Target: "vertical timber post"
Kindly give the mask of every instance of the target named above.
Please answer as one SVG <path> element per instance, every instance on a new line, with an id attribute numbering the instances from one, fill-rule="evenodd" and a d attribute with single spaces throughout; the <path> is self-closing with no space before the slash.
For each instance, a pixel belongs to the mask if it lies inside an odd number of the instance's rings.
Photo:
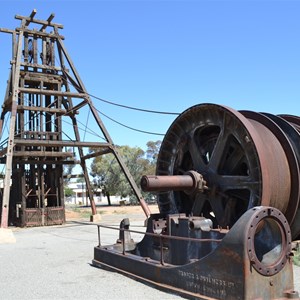
<path id="1" fill-rule="evenodd" d="M 14 143 L 15 129 L 16 118 L 18 97 L 19 91 L 18 92 L 20 70 L 21 54 L 22 45 L 23 37 L 23 32 L 21 29 L 19 36 L 17 50 L 17 54 L 14 62 L 12 67 L 14 75 L 13 82 L 13 91 L 12 100 L 11 117 L 10 124 L 9 137 L 7 149 L 6 168 L 5 173 L 3 194 L 2 207 L 1 224 L 1 228 L 7 228 L 8 226 L 9 205 L 10 193 L 10 189 L 12 169 L 12 163 Z"/>

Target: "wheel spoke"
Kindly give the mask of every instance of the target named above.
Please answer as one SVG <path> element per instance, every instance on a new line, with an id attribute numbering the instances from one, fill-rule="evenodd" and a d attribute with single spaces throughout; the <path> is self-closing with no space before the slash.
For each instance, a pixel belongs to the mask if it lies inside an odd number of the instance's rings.
<path id="1" fill-rule="evenodd" d="M 218 137 L 214 148 L 211 156 L 209 160 L 209 164 L 210 168 L 216 171 L 217 171 L 218 168 L 222 159 L 223 157 L 224 159 L 224 151 L 227 143 L 228 135 L 228 131 L 223 129 Z"/>
<path id="2" fill-rule="evenodd" d="M 235 147 L 233 151 L 231 152 L 229 156 L 226 157 L 226 169 L 222 170 L 224 174 L 225 173 L 229 175 L 238 174 L 244 173 L 242 174 L 246 175 L 244 174 L 248 172 L 248 169 L 247 164 L 244 164 L 245 167 L 243 168 L 243 163 L 245 159 L 245 155 L 241 148 L 239 147 Z M 245 169 L 246 166 L 247 169 Z"/>
<path id="3" fill-rule="evenodd" d="M 188 144 L 189 151 L 193 161 L 194 169 L 199 172 L 201 173 L 202 171 L 206 169 L 206 165 L 203 159 L 203 157 L 201 153 L 199 153 L 200 151 L 197 146 L 194 139 L 192 137 L 189 141 L 189 146 Z"/>
<path id="4" fill-rule="evenodd" d="M 222 205 L 222 197 L 218 195 L 214 196 L 216 197 L 210 198 L 210 203 L 212 210 L 213 213 L 219 225 L 220 224 L 222 226 L 224 225 L 222 220 L 223 220 L 224 213 L 224 209 Z"/>
<path id="5" fill-rule="evenodd" d="M 251 177 L 247 176 L 219 176 L 218 182 L 220 189 L 224 191 L 227 190 L 242 190 L 240 189 L 256 190 L 258 188 L 260 183 L 256 181 L 254 181 Z"/>
<path id="6" fill-rule="evenodd" d="M 200 193 L 198 193 L 195 198 L 195 201 L 192 210 L 192 214 L 196 216 L 200 216 L 201 213 L 203 209 L 203 207 L 205 203 L 208 199 L 206 194 Z"/>

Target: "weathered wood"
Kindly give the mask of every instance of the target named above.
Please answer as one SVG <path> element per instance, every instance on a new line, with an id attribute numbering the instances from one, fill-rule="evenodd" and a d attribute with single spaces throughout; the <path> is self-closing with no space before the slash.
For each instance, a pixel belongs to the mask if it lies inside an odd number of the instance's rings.
<path id="1" fill-rule="evenodd" d="M 16 59 L 17 55 L 17 34 L 15 33 L 13 33 L 12 38 L 12 59 Z M 11 86 L 10 87 L 12 91 L 13 77 L 14 79 L 14 74 L 12 71 L 11 84 Z M 10 69 L 13 71 L 13 68 Z"/>
<path id="2" fill-rule="evenodd" d="M 42 64 L 33 63 L 23 62 L 22 61 L 21 66 L 23 66 L 31 68 L 41 69 L 46 70 L 50 70 L 58 72 L 62 70 L 61 69 L 60 67 L 44 65 Z M 14 61 L 10 62 L 13 63 L 13 62 Z M 42 74 L 41 75 L 42 77 Z"/>
<path id="3" fill-rule="evenodd" d="M 86 160 L 92 158 L 100 156 L 106 154 L 113 153 L 113 151 L 109 145 L 109 148 L 105 149 L 95 152 L 88 154 L 82 157 L 82 159 Z"/>
<path id="4" fill-rule="evenodd" d="M 31 157 L 53 157 L 62 158 L 69 157 L 73 157 L 73 153 L 65 152 L 46 151 L 14 151 L 14 156 L 19 157 L 24 157 L 22 158 Z"/>
<path id="5" fill-rule="evenodd" d="M 12 100 L 12 95 L 9 95 L 8 98 L 5 99 L 3 105 L 6 107 L 11 106 Z"/>
<path id="6" fill-rule="evenodd" d="M 52 21 L 55 16 L 55 14 L 53 13 L 48 17 L 47 22 L 50 23 Z M 46 29 L 48 25 L 46 24 L 44 24 L 40 29 L 40 31 L 42 31 Z"/>
<path id="7" fill-rule="evenodd" d="M 13 190 L 18 191 L 14 193 L 13 201 L 18 198 L 17 203 L 22 203 L 22 209 L 37 207 L 42 211 L 47 204 L 46 197 L 52 206 L 63 206 L 63 165 L 80 163 L 86 184 L 87 195 L 90 201 L 93 215 L 97 213 L 86 163 L 87 159 L 110 153 L 116 157 L 127 179 L 141 203 L 146 215 L 150 214 L 132 177 L 113 143 L 109 134 L 101 120 L 79 75 L 62 41 L 64 37 L 57 32 L 61 25 L 52 22 L 55 14 L 51 14 L 46 21 L 35 19 L 36 10 L 28 17 L 16 16 L 22 20 L 21 26 L 13 31 L 1 28 L 0 31 L 12 34 L 12 53 L 10 81 L 2 108 L 0 120 L 0 129 L 2 134 L 4 117 L 8 110 L 12 112 L 10 122 L 10 137 L 0 150 L 0 163 L 5 163 L 7 167 L 5 181 L 8 185 L 5 196 L 9 198 L 9 185 L 11 181 Z M 89 141 L 82 141 L 78 127 L 77 114 L 87 104 L 97 124 L 104 137 L 105 142 Z M 63 140 L 63 134 L 68 135 L 63 129 L 64 120 L 71 118 L 73 133 L 76 139 Z M 75 152 L 62 151 L 70 147 L 77 149 L 80 160 L 75 160 Z M 29 188 L 36 197 L 24 197 Z M 27 28 L 33 24 L 41 25 L 39 30 Z M 91 147 L 94 152 L 86 154 L 83 150 Z M 11 176 L 11 164 L 16 172 Z M 73 105 L 74 98 L 81 99 Z M 2 210 L 7 217 L 9 212 Z M 46 32 L 53 28 L 55 32 Z M 5 222 L 5 217 L 0 220 Z M 26 222 L 24 217 L 22 222 Z"/>
<path id="8" fill-rule="evenodd" d="M 25 32 L 31 37 L 40 37 L 38 38 L 44 37 L 48 37 L 56 39 L 58 35 L 57 34 L 44 32 L 33 30 L 26 28 L 17 28 L 14 30 L 12 30 L 4 28 L 0 28 L 0 32 L 11 34 L 17 34 L 17 36 L 20 32 L 21 30 L 24 34 Z M 60 38 L 63 40 L 65 39 L 65 37 L 61 35 L 59 35 Z"/>
<path id="9" fill-rule="evenodd" d="M 2 204 L 1 225 L 2 228 L 7 228 L 8 224 L 9 205 L 10 197 L 10 189 L 12 168 L 12 164 L 14 141 L 14 135 L 15 131 L 16 119 L 17 110 L 16 110 L 18 98 L 19 75 L 20 73 L 20 64 L 22 52 L 23 33 L 21 32 L 19 36 L 17 52 L 17 62 L 15 66 L 13 86 L 13 93 L 11 114 L 9 135 L 8 139 L 8 143 L 6 157 L 6 166 L 3 192 Z"/>
<path id="10" fill-rule="evenodd" d="M 71 159 L 65 160 L 62 158 L 58 160 L 54 158 L 47 158 L 47 160 L 43 159 L 43 157 L 39 157 L 39 160 L 25 157 L 27 158 L 16 157 L 13 162 L 19 165 L 71 165 L 80 164 L 80 161 L 76 160 L 69 160 Z M 0 163 L 5 163 L 6 159 L 5 157 L 0 157 Z"/>
<path id="11" fill-rule="evenodd" d="M 15 19 L 24 20 L 26 21 L 26 26 L 27 26 L 31 23 L 35 23 L 37 24 L 44 25 L 52 27 L 56 27 L 62 29 L 63 29 L 63 25 L 61 24 L 48 22 L 48 21 L 36 19 L 29 17 L 31 16 L 27 17 L 19 15 L 15 15 Z"/>
<path id="12" fill-rule="evenodd" d="M 106 148 L 110 146 L 108 143 L 94 142 L 74 141 L 64 141 L 60 140 L 56 141 L 52 140 L 45 140 L 39 139 L 41 140 L 21 139 L 15 138 L 15 145 L 22 145 L 43 146 L 58 147 L 56 146 L 67 147 L 77 147 L 102 148 Z"/>
<path id="13" fill-rule="evenodd" d="M 42 65 L 37 65 L 34 67 L 34 71 L 28 70 L 30 71 L 23 72 L 25 71 L 21 71 L 21 75 L 20 76 L 26 80 L 27 87 L 28 86 L 33 86 L 42 85 L 42 83 L 44 87 L 50 87 L 54 85 L 54 84 L 58 84 L 57 85 L 62 83 L 62 79 L 61 76 L 57 75 L 51 74 L 51 76 L 48 74 L 37 72 L 37 69 L 42 69 L 40 70 L 44 69 L 39 67 Z"/>
<path id="14" fill-rule="evenodd" d="M 38 48 L 37 37 L 35 34 L 33 37 L 33 46 L 34 54 L 33 63 L 35 66 L 38 62 Z"/>
<path id="15" fill-rule="evenodd" d="M 23 52 L 24 60 L 27 64 L 28 60 L 28 37 L 25 33 L 24 38 L 24 48 Z"/>
<path id="16" fill-rule="evenodd" d="M 151 215 L 149 208 L 144 199 L 139 188 L 138 187 L 123 160 L 119 154 L 117 150 L 113 145 L 113 142 L 110 136 L 98 114 L 97 110 L 95 108 L 79 75 L 71 59 L 66 50 L 62 40 L 58 37 L 57 41 L 58 47 L 64 54 L 72 70 L 76 80 L 77 80 L 80 91 L 85 93 L 89 96 L 87 98 L 90 109 L 98 125 L 106 139 L 112 146 L 113 153 L 117 160 L 124 174 L 134 193 L 141 205 L 144 212 L 147 217 Z M 56 32 L 57 34 L 57 30 L 55 28 Z"/>
<path id="17" fill-rule="evenodd" d="M 16 33 L 15 30 L 8 29 L 4 28 L 0 28 L 0 32 L 12 34 Z"/>
<path id="18" fill-rule="evenodd" d="M 26 21 L 25 26 L 27 26 L 31 23 L 30 22 L 29 20 L 33 20 L 34 16 L 36 15 L 37 11 L 36 9 L 33 9 L 28 19 L 30 19 Z"/>
<path id="19" fill-rule="evenodd" d="M 43 95 L 58 96 L 62 96 L 76 98 L 85 98 L 87 95 L 83 93 L 77 93 L 60 91 L 50 90 L 41 89 L 31 88 L 21 88 L 20 87 L 19 92 L 23 93 L 34 94 Z"/>
<path id="20" fill-rule="evenodd" d="M 37 131 L 24 130 L 23 133 L 24 134 L 24 138 L 28 138 L 31 135 L 33 135 L 39 138 L 40 140 L 41 136 L 43 136 L 47 139 L 51 138 L 49 137 L 57 136 L 60 134 L 57 132 L 40 131 L 36 130 Z"/>
<path id="21" fill-rule="evenodd" d="M 68 111 L 74 111 L 74 112 L 78 110 L 84 106 L 88 103 L 87 99 L 85 99 L 85 100 L 73 107 Z"/>
<path id="22" fill-rule="evenodd" d="M 64 109 L 52 108 L 46 107 L 28 106 L 22 105 L 18 105 L 17 108 L 18 111 L 23 111 L 27 110 L 40 112 L 44 112 L 54 114 L 65 114 L 68 112 Z"/>

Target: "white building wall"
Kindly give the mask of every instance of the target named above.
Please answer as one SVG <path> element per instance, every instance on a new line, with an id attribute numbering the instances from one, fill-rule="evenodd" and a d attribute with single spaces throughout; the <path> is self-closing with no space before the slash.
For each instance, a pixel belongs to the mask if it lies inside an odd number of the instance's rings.
<path id="1" fill-rule="evenodd" d="M 86 195 L 85 183 L 71 183 L 67 185 L 69 186 L 68 187 L 74 191 L 74 196 L 68 198 L 65 202 L 68 204 L 83 205 L 90 206 L 90 202 Z M 100 205 L 101 204 L 103 205 L 108 204 L 107 197 L 102 195 L 101 190 L 100 188 L 96 196 L 94 193 L 94 200 L 96 205 Z M 119 205 L 121 200 L 126 202 L 124 203 L 129 203 L 129 197 L 125 198 L 121 198 L 121 196 L 110 196 L 111 204 L 114 205 Z"/>

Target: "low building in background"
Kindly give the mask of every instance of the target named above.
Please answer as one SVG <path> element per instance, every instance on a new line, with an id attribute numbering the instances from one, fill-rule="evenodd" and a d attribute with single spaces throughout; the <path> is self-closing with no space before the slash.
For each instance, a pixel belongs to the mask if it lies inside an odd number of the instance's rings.
<path id="1" fill-rule="evenodd" d="M 65 197 L 65 204 L 68 205 L 68 204 L 79 205 L 90 206 L 90 204 L 86 191 L 86 186 L 85 182 L 72 182 L 68 184 L 68 188 L 72 189 L 74 193 L 74 195 L 70 197 Z M 108 205 L 108 201 L 106 196 L 104 195 L 103 195 L 102 191 L 99 187 L 96 191 L 94 189 L 94 200 L 96 205 Z M 129 197 L 123 198 L 120 196 L 110 196 L 110 200 L 112 205 L 125 205 L 129 203 Z"/>

